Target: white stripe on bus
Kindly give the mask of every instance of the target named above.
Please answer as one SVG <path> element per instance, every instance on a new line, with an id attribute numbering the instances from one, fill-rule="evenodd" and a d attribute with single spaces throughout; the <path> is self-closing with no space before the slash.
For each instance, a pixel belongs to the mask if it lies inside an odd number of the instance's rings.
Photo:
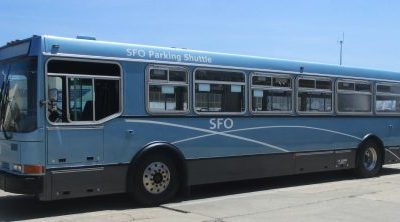
<path id="1" fill-rule="evenodd" d="M 269 147 L 270 148 L 278 150 L 285 152 L 291 152 L 283 148 L 270 144 L 255 140 L 235 135 L 227 134 L 223 132 L 221 132 L 205 129 L 189 126 L 171 123 L 165 122 L 146 120 L 126 120 L 126 122 L 139 123 L 145 123 L 161 125 L 174 127 L 187 129 L 208 133 L 214 135 L 218 135 L 233 138 L 240 140 L 254 143 Z"/>
<path id="2" fill-rule="evenodd" d="M 400 158 L 393 152 L 389 149 L 386 149 L 386 151 L 387 151 L 394 156 L 399 160 L 400 160 Z"/>
<path id="3" fill-rule="evenodd" d="M 328 132 L 345 136 L 357 139 L 358 140 L 362 141 L 362 138 L 357 137 L 352 135 L 336 131 L 320 128 L 305 126 L 262 126 L 258 127 L 254 127 L 238 129 L 223 131 L 221 132 L 226 133 L 227 133 L 252 130 L 260 129 L 279 128 L 303 128 L 316 130 Z M 202 135 L 194 137 L 188 138 L 173 142 L 173 144 L 189 141 L 202 138 L 212 136 L 216 134 L 204 134 L 206 135 Z"/>

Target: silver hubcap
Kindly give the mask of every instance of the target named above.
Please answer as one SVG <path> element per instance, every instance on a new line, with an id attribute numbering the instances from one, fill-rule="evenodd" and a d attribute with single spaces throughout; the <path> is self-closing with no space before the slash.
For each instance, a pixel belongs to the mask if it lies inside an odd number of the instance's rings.
<path id="1" fill-rule="evenodd" d="M 363 163 L 366 169 L 370 171 L 374 169 L 377 163 L 377 154 L 376 150 L 372 147 L 370 147 L 365 151 L 364 155 L 364 159 Z"/>
<path id="2" fill-rule="evenodd" d="M 153 194 L 157 194 L 161 193 L 167 189 L 170 182 L 170 173 L 169 169 L 164 163 L 160 162 L 153 162 L 147 166 L 144 172 L 143 177 L 143 184 L 146 190 L 151 193 Z"/>

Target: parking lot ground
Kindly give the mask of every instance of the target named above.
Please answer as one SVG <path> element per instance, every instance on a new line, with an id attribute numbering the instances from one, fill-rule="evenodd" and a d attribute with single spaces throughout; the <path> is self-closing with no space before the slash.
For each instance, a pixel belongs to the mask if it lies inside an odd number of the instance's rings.
<path id="1" fill-rule="evenodd" d="M 31 196 L 10 194 L 0 191 L 0 221 L 14 221 L 18 220 L 41 221 L 152 221 L 206 221 L 226 222 L 245 221 L 319 221 L 400 221 L 400 164 L 385 167 L 379 177 L 363 179 L 354 178 L 350 172 L 335 172 L 290 176 L 226 183 L 193 187 L 191 197 L 176 200 L 175 202 L 152 208 L 141 208 L 124 195 L 114 195 L 49 202 L 38 202 Z"/>

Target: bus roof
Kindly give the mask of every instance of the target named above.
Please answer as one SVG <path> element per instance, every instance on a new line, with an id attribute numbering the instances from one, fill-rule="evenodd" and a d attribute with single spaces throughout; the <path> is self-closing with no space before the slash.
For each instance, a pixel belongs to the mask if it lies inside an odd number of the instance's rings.
<path id="1" fill-rule="evenodd" d="M 158 63 L 176 65 L 182 65 L 206 67 L 236 69 L 254 71 L 278 71 L 296 73 L 313 74 L 330 75 L 353 78 L 376 79 L 400 81 L 400 72 L 395 72 L 371 69 L 342 66 L 299 61 L 294 61 L 279 59 L 260 57 L 201 51 L 168 47 L 160 47 L 134 44 L 110 42 L 87 39 L 80 39 L 59 37 L 44 35 L 40 37 L 42 40 L 42 47 L 35 47 L 35 49 L 40 49 L 46 55 L 50 55 L 67 56 L 98 59 L 103 59 L 127 61 L 142 61 L 152 63 Z M 2 49 L 7 49 L 6 46 L 0 48 L 0 55 Z M 37 38 L 35 35 L 32 39 Z"/>

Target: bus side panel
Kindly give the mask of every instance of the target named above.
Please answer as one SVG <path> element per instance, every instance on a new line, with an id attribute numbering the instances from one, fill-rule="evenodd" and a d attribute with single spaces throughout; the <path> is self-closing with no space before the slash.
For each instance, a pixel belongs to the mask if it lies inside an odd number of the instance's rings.
<path id="1" fill-rule="evenodd" d="M 223 134 L 210 130 L 210 117 L 163 118 L 155 117 L 150 118 L 124 117 L 111 121 L 104 126 L 105 144 L 105 163 L 129 163 L 137 153 L 148 144 L 157 141 L 162 141 L 172 144 L 181 150 L 187 160 L 189 175 L 189 185 L 198 184 L 265 177 L 283 175 L 350 168 L 354 167 L 355 159 L 355 150 L 361 140 L 357 136 L 345 135 L 348 131 L 337 132 L 332 126 L 334 119 L 318 119 L 318 125 L 305 124 L 304 120 L 293 118 L 231 118 L 234 123 L 235 132 L 223 133 Z"/>
<path id="2" fill-rule="evenodd" d="M 307 152 L 283 154 L 275 154 L 248 156 L 227 157 L 223 158 L 195 159 L 187 161 L 188 169 L 188 185 L 194 185 L 230 181 L 250 179 L 288 175 L 306 173 L 328 171 L 343 169 L 350 169 L 355 167 L 355 150 L 341 150 L 337 151 Z"/>
<path id="3" fill-rule="evenodd" d="M 147 65 L 146 63 L 126 62 L 122 63 L 123 69 L 123 101 L 123 116 L 147 116 L 145 105 L 146 105 L 145 100 L 145 77 L 144 73 Z"/>
<path id="4" fill-rule="evenodd" d="M 271 154 L 269 155 L 246 156 L 238 157 L 212 158 L 206 159 L 193 159 L 187 161 L 188 169 L 188 184 L 193 185 L 222 182 L 229 181 L 250 179 L 274 176 L 289 175 L 294 173 L 295 169 L 295 161 L 292 154 Z"/>
<path id="5" fill-rule="evenodd" d="M 129 165 L 125 164 L 114 165 L 95 167 L 66 168 L 64 169 L 52 169 L 47 171 L 44 184 L 45 188 L 45 192 L 40 195 L 39 198 L 44 201 L 48 200 L 52 200 L 72 198 L 117 193 L 121 193 L 126 191 L 126 178 Z"/>
<path id="6" fill-rule="evenodd" d="M 255 155 L 277 154 L 320 151 L 331 151 L 345 149 L 356 149 L 362 140 L 361 132 L 349 132 L 350 127 L 343 129 L 331 127 L 336 119 L 330 118 L 320 119 L 313 121 L 290 117 L 286 118 L 258 118 L 232 117 L 228 118 L 233 122 L 233 127 L 229 129 L 212 130 L 210 122 L 215 117 L 183 117 L 177 118 L 153 117 L 141 118 L 132 116 L 118 119 L 104 127 L 105 143 L 105 163 L 113 163 L 118 162 L 129 163 L 137 152 L 148 144 L 157 141 L 163 141 L 178 147 L 187 159 L 199 159 Z"/>

